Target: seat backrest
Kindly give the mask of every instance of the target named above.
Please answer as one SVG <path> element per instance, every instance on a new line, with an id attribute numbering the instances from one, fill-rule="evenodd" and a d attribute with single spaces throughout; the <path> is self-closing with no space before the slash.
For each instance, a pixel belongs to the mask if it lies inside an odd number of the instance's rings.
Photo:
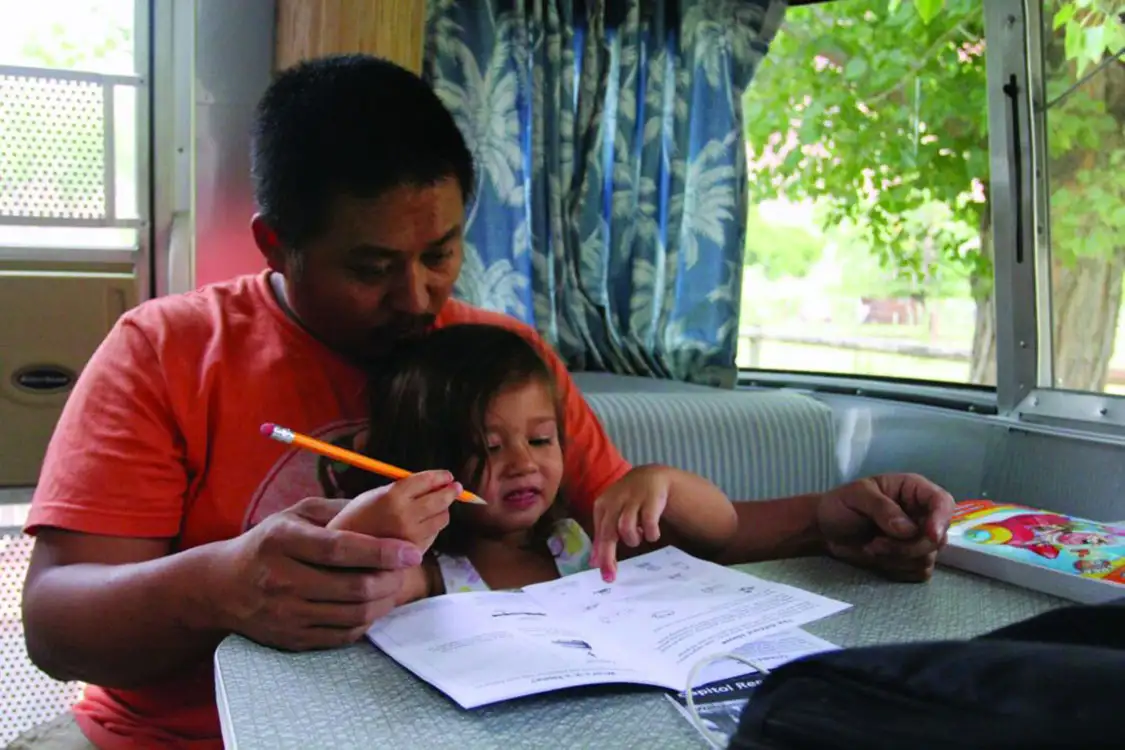
<path id="1" fill-rule="evenodd" d="M 64 683 L 53 680 L 33 665 L 26 652 L 21 613 L 21 601 L 23 584 L 33 545 L 33 539 L 25 535 L 17 528 L 0 528 L 0 746 L 4 746 L 24 731 L 65 711 L 77 701 L 83 688 L 81 683 Z"/>
<path id="2" fill-rule="evenodd" d="M 758 500 L 827 490 L 840 482 L 835 447 L 835 424 L 831 408 L 804 394 L 782 391 L 729 391 L 715 389 L 631 392 L 609 388 L 596 389 L 580 386 L 613 442 L 632 464 L 661 463 L 697 473 L 713 481 L 733 500 Z"/>

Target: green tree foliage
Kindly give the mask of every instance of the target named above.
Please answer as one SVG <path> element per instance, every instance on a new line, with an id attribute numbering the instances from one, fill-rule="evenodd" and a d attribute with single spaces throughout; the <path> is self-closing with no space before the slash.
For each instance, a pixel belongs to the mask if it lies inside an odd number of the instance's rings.
<path id="1" fill-rule="evenodd" d="M 837 257 L 843 266 L 844 292 L 856 297 L 895 298 L 914 296 L 927 300 L 963 296 L 968 286 L 969 278 L 966 263 L 946 262 L 939 254 L 940 248 L 946 245 L 952 246 L 961 254 L 972 252 L 980 240 L 976 230 L 955 218 L 948 205 L 933 199 L 903 213 L 898 242 L 898 257 L 877 256 L 870 251 L 874 245 L 871 227 L 864 217 L 845 217 L 825 232 L 837 247 Z M 900 257 L 908 260 L 905 265 L 899 263 Z M 829 203 L 826 212 L 836 210 Z M 821 218 L 826 224 L 832 218 Z"/>
<path id="2" fill-rule="evenodd" d="M 135 0 L 87 0 L 80 2 L 53 2 L 31 14 L 22 1 L 0 0 L 0 10 L 10 17 L 23 16 L 17 23 L 25 27 L 17 54 L 13 60 L 11 49 L 3 55 L 6 63 L 64 69 L 119 73 L 131 73 L 134 69 L 133 21 Z"/>
<path id="3" fill-rule="evenodd" d="M 1075 0 L 1055 5 L 1052 27 L 1056 31 L 1045 57 L 1048 103 L 1058 102 L 1049 109 L 1049 154 L 1052 161 L 1052 249 L 1059 255 L 1058 262 L 1072 266 L 1081 257 L 1105 258 L 1121 249 L 1125 232 L 1125 182 L 1122 178 L 1125 156 L 1123 125 L 1125 121 L 1125 90 L 1120 71 L 1125 62 L 1119 61 L 1072 92 L 1077 79 L 1089 74 L 1091 66 L 1102 62 L 1107 54 L 1125 52 L 1125 1 Z"/>
<path id="4" fill-rule="evenodd" d="M 805 276 L 821 256 L 824 245 L 824 237 L 809 231 L 806 227 L 771 221 L 764 217 L 756 205 L 750 208 L 747 219 L 745 246 L 745 264 L 762 266 L 765 278 L 773 280 L 788 276 L 797 278 Z"/>
<path id="5" fill-rule="evenodd" d="M 753 160 L 764 167 L 751 174 L 751 199 L 815 200 L 827 206 L 822 216 L 826 226 L 848 224 L 865 235 L 882 268 L 916 282 L 968 277 L 978 308 L 972 374 L 974 382 L 995 382 L 995 358 L 990 227 L 985 42 L 982 0 L 841 0 L 792 10 L 746 98 L 746 133 Z M 1102 388 L 1118 317 L 1125 238 L 1125 181 L 1119 178 L 1125 157 L 1125 89 L 1121 64 L 1110 63 L 1049 110 L 1049 129 L 1056 382 L 1069 388 Z M 1050 0 L 1045 3 L 1045 73 L 1051 102 L 1125 45 L 1125 28 L 1116 16 L 1125 10 L 1122 0 Z M 1108 344 L 1090 352 L 1091 314 Z M 937 204 L 944 208 L 927 217 L 924 210 Z M 980 235 L 977 242 L 966 241 L 966 230 Z"/>

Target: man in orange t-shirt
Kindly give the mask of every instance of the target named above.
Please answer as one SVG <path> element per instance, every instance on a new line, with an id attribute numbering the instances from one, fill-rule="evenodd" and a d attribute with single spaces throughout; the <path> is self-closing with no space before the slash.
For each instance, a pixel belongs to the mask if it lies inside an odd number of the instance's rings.
<path id="1" fill-rule="evenodd" d="M 221 748 L 211 662 L 215 646 L 232 631 L 271 646 L 302 650 L 352 643 L 393 604 L 404 570 L 421 562 L 420 550 L 405 542 L 324 528 L 344 503 L 325 499 L 321 458 L 263 439 L 258 426 L 269 421 L 336 443 L 366 429 L 364 363 L 398 339 L 457 322 L 485 322 L 520 329 L 543 349 L 559 381 L 569 439 L 564 482 L 580 513 L 609 498 L 640 497 L 664 491 L 620 457 L 558 360 L 526 325 L 449 299 L 462 262 L 464 207 L 475 181 L 472 157 L 449 112 L 420 78 L 389 63 L 359 55 L 308 62 L 277 76 L 259 105 L 253 144 L 255 191 L 260 210 L 250 225 L 269 270 L 184 294 L 150 301 L 123 315 L 86 367 L 51 439 L 26 530 L 38 537 L 24 591 L 27 648 L 35 663 L 56 678 L 86 681 L 90 686 L 73 711 L 12 747 L 91 748 Z M 895 476 L 868 480 L 822 495 L 739 505 L 739 533 L 730 555 L 732 560 L 825 551 L 880 563 L 902 577 L 927 578 L 948 521 L 949 496 L 920 478 Z M 454 498 L 452 478 L 439 466 L 386 489 L 443 513 Z"/>

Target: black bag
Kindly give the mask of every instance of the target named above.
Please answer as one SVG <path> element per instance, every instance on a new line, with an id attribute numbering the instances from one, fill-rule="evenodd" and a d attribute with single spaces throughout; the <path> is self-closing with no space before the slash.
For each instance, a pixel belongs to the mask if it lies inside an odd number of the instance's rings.
<path id="1" fill-rule="evenodd" d="M 765 677 L 742 712 L 738 730 L 728 746 L 730 750 L 1051 750 L 1066 748 L 1125 748 L 1125 599 L 1108 604 L 1063 607 L 970 640 L 863 647 L 814 655 L 785 664 Z"/>

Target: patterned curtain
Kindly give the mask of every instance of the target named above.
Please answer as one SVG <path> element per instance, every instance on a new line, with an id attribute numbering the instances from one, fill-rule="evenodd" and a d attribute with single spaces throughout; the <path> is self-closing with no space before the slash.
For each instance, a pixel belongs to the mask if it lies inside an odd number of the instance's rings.
<path id="1" fill-rule="evenodd" d="M 455 116 L 477 160 L 479 185 L 467 213 L 465 264 L 456 294 L 471 303 L 509 313 L 532 324 L 554 345 L 572 369 L 609 371 L 729 386 L 734 382 L 741 286 L 746 184 L 741 98 L 784 16 L 785 0 L 429 0 L 423 73 Z"/>

